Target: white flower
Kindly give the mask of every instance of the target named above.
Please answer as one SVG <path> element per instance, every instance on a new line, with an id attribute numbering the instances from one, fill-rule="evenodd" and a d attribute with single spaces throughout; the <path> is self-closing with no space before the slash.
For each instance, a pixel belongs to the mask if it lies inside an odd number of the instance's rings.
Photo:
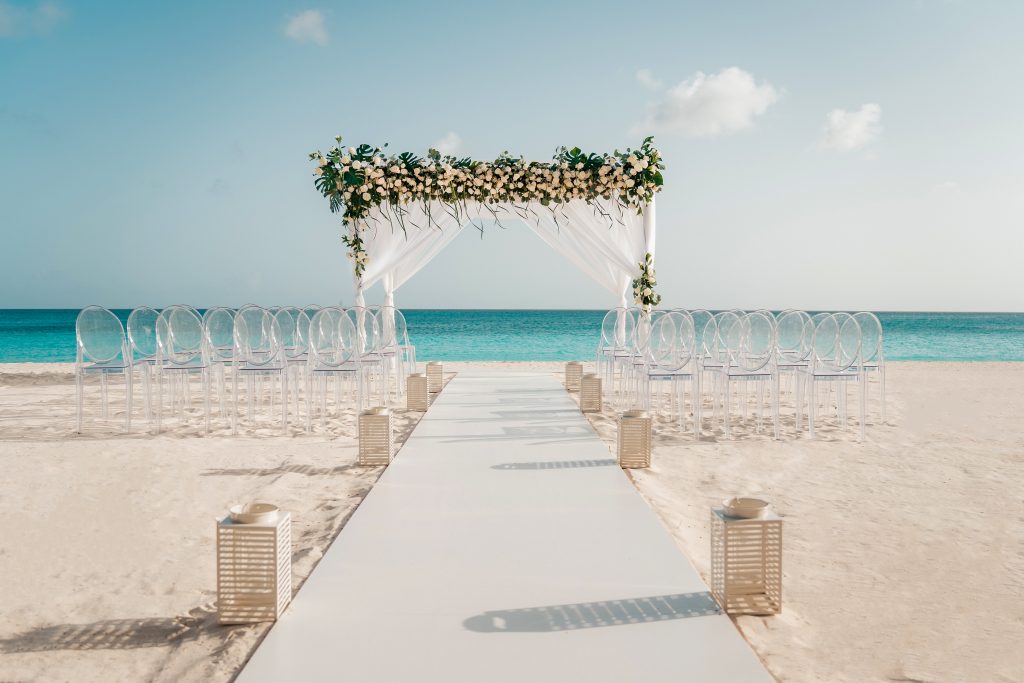
<path id="1" fill-rule="evenodd" d="M 643 289 L 643 292 L 644 296 L 648 297 L 650 296 L 652 292 L 651 288 L 647 287 Z"/>
<path id="2" fill-rule="evenodd" d="M 323 168 L 321 167 L 317 167 L 314 171 L 315 175 L 319 176 L 323 174 Z"/>
<path id="3" fill-rule="evenodd" d="M 352 168 L 356 170 L 360 169 L 362 165 L 360 161 L 357 160 L 352 162 Z"/>
<path id="4" fill-rule="evenodd" d="M 349 155 L 353 155 L 356 153 L 356 149 L 353 147 L 349 147 L 347 151 L 348 151 Z"/>
<path id="5" fill-rule="evenodd" d="M 343 165 L 347 165 L 351 163 L 351 157 L 347 155 L 341 157 L 341 162 Z"/>
<path id="6" fill-rule="evenodd" d="M 370 193 L 368 192 L 364 192 L 361 196 L 364 201 L 370 201 L 371 197 Z"/>
<path id="7" fill-rule="evenodd" d="M 322 156 L 321 155 L 318 159 L 318 166 L 321 167 L 325 166 L 327 164 L 327 160 Z"/>

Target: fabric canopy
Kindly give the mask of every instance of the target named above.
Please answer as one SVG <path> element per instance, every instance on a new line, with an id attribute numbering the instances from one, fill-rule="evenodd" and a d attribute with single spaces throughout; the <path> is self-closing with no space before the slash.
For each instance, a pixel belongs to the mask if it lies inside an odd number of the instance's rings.
<path id="1" fill-rule="evenodd" d="M 641 215 L 611 200 L 575 200 L 552 206 L 536 204 L 484 204 L 469 202 L 456 208 L 435 201 L 428 204 L 414 203 L 401 207 L 401 214 L 388 204 L 377 205 L 357 226 L 369 259 L 364 273 L 355 280 L 357 306 L 365 306 L 364 290 L 381 281 L 385 291 L 385 306 L 394 306 L 394 292 L 436 256 L 466 225 L 497 220 L 506 223 L 517 221 L 524 223 L 555 251 L 562 254 L 578 268 L 619 298 L 619 306 L 627 306 L 631 298 L 631 283 L 647 253 L 655 253 L 655 207 L 653 201 L 645 206 Z"/>

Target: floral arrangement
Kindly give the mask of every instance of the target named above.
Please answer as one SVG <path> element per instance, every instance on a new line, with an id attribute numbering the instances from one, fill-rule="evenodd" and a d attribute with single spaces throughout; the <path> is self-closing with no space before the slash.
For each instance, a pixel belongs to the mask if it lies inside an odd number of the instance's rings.
<path id="1" fill-rule="evenodd" d="M 638 263 L 640 270 L 639 276 L 632 281 L 635 303 L 648 310 L 653 306 L 659 305 L 661 301 L 661 295 L 655 292 L 654 288 L 657 283 L 655 272 L 653 266 L 653 258 L 651 254 L 647 253 L 643 262 Z"/>
<path id="2" fill-rule="evenodd" d="M 436 201 L 457 208 L 469 201 L 491 204 L 501 202 L 538 202 L 545 206 L 577 199 L 592 201 L 598 198 L 617 201 L 620 205 L 640 211 L 662 187 L 664 165 L 651 137 L 646 138 L 639 148 L 602 154 L 586 154 L 579 149 L 559 147 L 551 162 L 529 162 L 505 152 L 492 162 L 441 154 L 432 148 L 424 159 L 408 152 L 388 155 L 380 148 L 365 144 L 343 148 L 340 135 L 327 153 L 313 152 L 308 157 L 317 163 L 314 186 L 329 200 L 332 213 L 343 213 L 343 224 L 350 229 L 344 239 L 359 277 L 369 262 L 358 232 L 358 221 L 368 216 L 371 209 L 384 204 L 396 207 L 413 202 Z"/>
<path id="3" fill-rule="evenodd" d="M 350 234 L 342 235 L 342 240 L 349 248 L 348 258 L 353 261 L 353 265 L 356 277 L 360 278 L 365 270 L 366 265 L 368 262 L 368 255 L 365 250 L 363 241 L 358 231 L 353 230 Z"/>

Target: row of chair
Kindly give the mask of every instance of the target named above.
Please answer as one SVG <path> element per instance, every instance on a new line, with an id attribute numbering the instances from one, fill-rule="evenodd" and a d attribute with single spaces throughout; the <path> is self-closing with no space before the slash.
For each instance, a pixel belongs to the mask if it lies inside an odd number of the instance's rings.
<path id="1" fill-rule="evenodd" d="M 326 424 L 328 385 L 333 379 L 335 407 L 351 396 L 354 406 L 361 408 L 371 400 L 387 405 L 392 394 L 402 396 L 405 375 L 416 368 L 415 347 L 409 342 L 405 318 L 399 310 L 389 307 L 291 307 L 265 308 L 249 304 L 236 310 L 218 307 L 201 312 L 188 305 L 174 305 L 159 311 L 144 306 L 130 311 L 125 328 L 113 312 L 95 305 L 81 310 L 76 321 L 77 430 L 81 431 L 84 406 L 84 388 L 86 377 L 99 374 L 102 388 L 102 416 L 108 415 L 107 378 L 115 374 L 124 377 L 126 403 L 125 430 L 131 429 L 134 376 L 140 374 L 145 400 L 145 418 L 155 422 L 156 432 L 162 429 L 165 384 L 169 391 L 171 413 L 184 415 L 191 404 L 191 378 L 199 377 L 206 431 L 210 429 L 210 397 L 216 383 L 221 416 L 230 415 L 232 430 L 237 432 L 241 403 L 245 401 L 250 422 L 266 397 L 272 414 L 278 401 L 282 426 L 287 432 L 290 404 L 298 417 L 304 403 L 307 431 L 317 410 Z M 234 406 L 229 410 L 224 406 L 229 398 Z"/>
<path id="2" fill-rule="evenodd" d="M 721 420 L 725 437 L 730 438 L 734 391 L 743 389 L 741 405 L 745 419 L 751 393 L 760 430 L 763 406 L 771 409 L 775 439 L 779 437 L 779 408 L 787 384 L 793 400 L 795 428 L 801 430 L 806 403 L 808 434 L 814 437 L 820 386 L 830 387 L 823 400 L 829 406 L 833 388 L 840 420 L 846 424 L 846 386 L 852 384 L 860 390 L 860 435 L 863 439 L 869 375 L 878 375 L 882 421 L 885 417 L 885 369 L 882 325 L 874 313 L 814 313 L 788 309 L 777 314 L 766 311 L 719 311 L 671 309 L 647 313 L 637 308 L 610 310 L 604 317 L 596 362 L 617 408 L 632 407 L 650 408 L 653 397 L 661 386 L 670 386 L 668 409 L 678 413 L 681 429 L 686 415 L 692 415 L 694 437 L 699 438 L 703 427 L 701 410 L 710 403 L 715 424 Z M 691 412 L 684 411 L 687 393 L 690 397 Z"/>

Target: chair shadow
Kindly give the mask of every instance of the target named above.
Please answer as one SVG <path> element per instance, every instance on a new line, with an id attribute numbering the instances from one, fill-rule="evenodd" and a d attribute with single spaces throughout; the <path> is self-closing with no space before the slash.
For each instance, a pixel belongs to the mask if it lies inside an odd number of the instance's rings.
<path id="1" fill-rule="evenodd" d="M 529 608 L 489 611 L 465 619 L 463 625 L 467 630 L 484 633 L 541 632 L 552 632 L 656 622 L 723 614 L 710 592 L 700 592 L 606 601 L 556 605 Z"/>
<path id="2" fill-rule="evenodd" d="M 224 469 L 210 469 L 202 472 L 200 476 L 277 476 L 290 473 L 311 476 L 331 476 L 360 468 L 356 462 L 332 467 L 316 467 L 309 465 L 283 464 L 276 468 L 246 468 Z"/>
<path id="3" fill-rule="evenodd" d="M 503 463 L 491 466 L 491 469 L 500 470 L 543 470 L 566 469 L 601 467 L 617 465 L 616 459 L 582 459 L 580 460 L 521 462 Z"/>
<path id="4" fill-rule="evenodd" d="M 218 628 L 216 610 L 207 607 L 195 608 L 186 616 L 170 618 L 149 618 L 104 620 L 85 624 L 61 624 L 34 628 L 4 639 L 0 639 L 0 654 L 59 651 L 64 650 L 125 650 L 176 645 L 188 641 L 192 641 Z"/>

